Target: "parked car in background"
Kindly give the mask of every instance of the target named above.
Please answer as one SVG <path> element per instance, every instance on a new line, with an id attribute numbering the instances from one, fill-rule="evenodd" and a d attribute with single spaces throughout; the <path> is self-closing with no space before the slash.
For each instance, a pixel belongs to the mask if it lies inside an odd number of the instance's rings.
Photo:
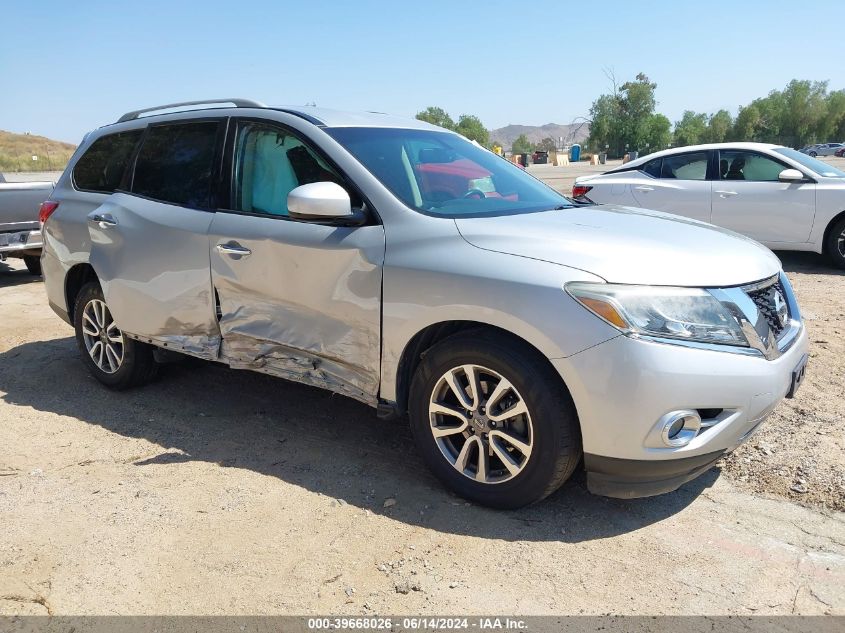
<path id="1" fill-rule="evenodd" d="M 467 499 L 497 507 L 514 509 L 553 493 L 583 462 L 592 492 L 619 497 L 649 496 L 676 489 L 748 439 L 784 396 L 791 397 L 802 381 L 807 360 L 807 335 L 790 284 L 770 250 L 728 231 L 662 214 L 617 207 L 583 208 L 521 170 L 457 134 L 419 121 L 306 107 L 270 108 L 248 100 L 224 101 L 237 107 L 190 108 L 222 102 L 177 104 L 132 112 L 86 136 L 44 207 L 44 270 L 48 301 L 56 313 L 74 327 L 79 351 L 90 373 L 114 390 L 142 384 L 154 376 L 162 349 L 321 387 L 363 401 L 388 417 L 408 417 L 421 456 L 437 477 Z"/>
<path id="2" fill-rule="evenodd" d="M 842 143 L 824 143 L 820 144 L 817 144 L 805 147 L 799 151 L 812 157 L 823 156 L 831 156 L 844 147 Z"/>
<path id="3" fill-rule="evenodd" d="M 845 172 L 790 148 L 758 143 L 724 143 L 675 148 L 651 154 L 599 175 L 577 178 L 572 195 L 580 201 L 640 207 L 675 214 L 725 227 L 759 241 L 773 249 L 809 251 L 826 254 L 837 267 L 845 268 Z"/>
<path id="4" fill-rule="evenodd" d="M 844 146 L 838 149 L 834 152 L 834 156 L 839 157 L 845 157 L 845 145 L 842 145 Z"/>
<path id="5" fill-rule="evenodd" d="M 39 210 L 41 203 L 49 197 L 55 184 L 51 182 L 7 182 L 4 176 L 0 173 L 0 261 L 10 258 L 22 258 L 29 272 L 35 275 L 41 275 L 40 254 L 43 245 L 39 223 Z"/>
<path id="6" fill-rule="evenodd" d="M 547 164 L 548 160 L 549 152 L 544 150 L 535 150 L 532 155 L 532 164 Z"/>

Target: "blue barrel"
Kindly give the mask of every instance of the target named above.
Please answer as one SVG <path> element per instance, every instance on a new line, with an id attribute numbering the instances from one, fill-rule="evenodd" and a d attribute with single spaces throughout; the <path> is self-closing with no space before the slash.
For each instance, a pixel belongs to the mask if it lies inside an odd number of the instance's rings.
<path id="1" fill-rule="evenodd" d="M 570 162 L 576 162 L 580 160 L 581 148 L 580 144 L 572 144 L 570 151 Z"/>

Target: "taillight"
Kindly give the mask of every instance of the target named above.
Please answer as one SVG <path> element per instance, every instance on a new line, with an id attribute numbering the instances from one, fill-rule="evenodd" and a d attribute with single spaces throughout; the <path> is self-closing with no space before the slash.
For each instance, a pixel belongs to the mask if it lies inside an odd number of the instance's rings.
<path id="1" fill-rule="evenodd" d="M 572 197 L 577 199 L 578 198 L 586 198 L 588 193 L 594 187 L 582 185 L 575 184 L 572 189 Z"/>
<path id="2" fill-rule="evenodd" d="M 42 226 L 43 226 L 46 221 L 59 206 L 59 202 L 49 200 L 44 202 L 40 205 L 39 216 L 39 220 Z"/>

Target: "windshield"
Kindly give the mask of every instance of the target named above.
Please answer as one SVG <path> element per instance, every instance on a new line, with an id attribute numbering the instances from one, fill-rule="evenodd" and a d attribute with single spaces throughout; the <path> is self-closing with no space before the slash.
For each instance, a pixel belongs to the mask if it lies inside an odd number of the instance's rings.
<path id="1" fill-rule="evenodd" d="M 774 151 L 795 161 L 819 175 L 824 177 L 839 178 L 845 178 L 845 172 L 838 169 L 825 162 L 818 160 L 793 149 L 783 147 L 774 149 Z"/>
<path id="2" fill-rule="evenodd" d="M 574 206 L 571 201 L 501 157 L 453 133 L 410 129 L 345 127 L 325 130 L 352 154 L 395 195 L 408 206 L 423 213 L 447 217 L 477 217 L 529 212 Z"/>

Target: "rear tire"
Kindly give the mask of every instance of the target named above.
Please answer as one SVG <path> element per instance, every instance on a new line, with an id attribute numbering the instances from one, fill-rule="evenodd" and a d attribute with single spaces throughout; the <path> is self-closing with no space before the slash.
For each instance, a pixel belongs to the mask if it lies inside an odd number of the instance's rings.
<path id="1" fill-rule="evenodd" d="M 153 346 L 130 339 L 117 328 L 106 305 L 102 290 L 97 282 L 90 282 L 82 287 L 75 301 L 74 322 L 77 344 L 84 363 L 97 380 L 111 389 L 122 390 L 147 383 L 155 377 L 158 367 L 153 356 Z"/>
<path id="2" fill-rule="evenodd" d="M 445 339 L 426 352 L 413 378 L 409 401 L 409 414 L 413 436 L 424 461 L 436 476 L 459 495 L 474 502 L 500 509 L 515 509 L 541 500 L 559 488 L 572 475 L 582 456 L 579 422 L 571 398 L 557 374 L 542 355 L 515 340 L 482 332 L 458 334 Z M 442 414 L 439 405 L 450 407 L 451 413 Z M 476 386 L 474 391 L 470 386 L 470 374 Z M 454 432 L 457 427 L 466 428 L 461 432 Z M 508 415 L 517 409 L 525 412 Z"/>
<path id="3" fill-rule="evenodd" d="M 824 250 L 830 262 L 838 268 L 845 269 L 845 216 L 833 224 L 828 234 L 826 241 Z"/>
<path id="4" fill-rule="evenodd" d="M 40 257 L 32 255 L 24 255 L 23 258 L 25 264 L 30 274 L 38 276 L 41 276 L 42 272 Z"/>

